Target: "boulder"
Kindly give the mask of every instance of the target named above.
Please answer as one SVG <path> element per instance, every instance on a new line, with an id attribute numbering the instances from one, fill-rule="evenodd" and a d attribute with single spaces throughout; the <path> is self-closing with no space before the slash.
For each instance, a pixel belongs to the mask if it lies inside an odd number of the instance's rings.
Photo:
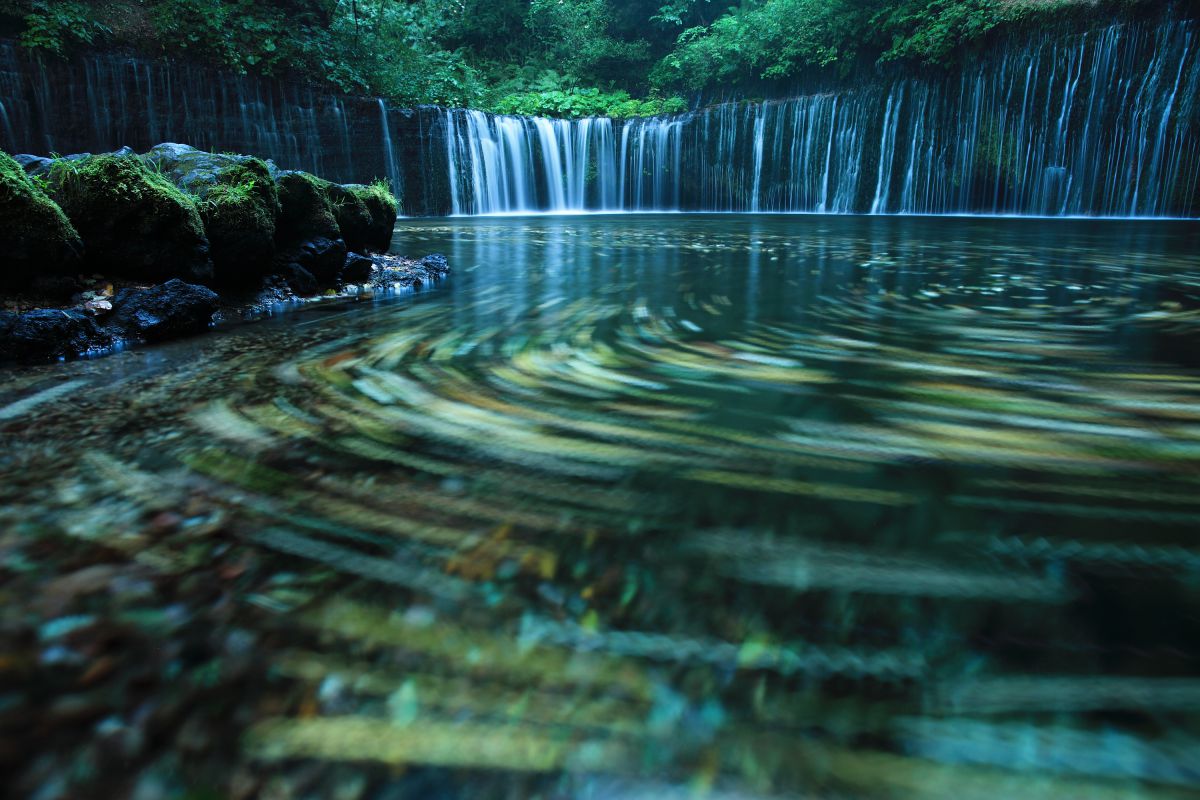
<path id="1" fill-rule="evenodd" d="M 229 286 L 257 284 L 270 270 L 275 253 L 276 221 L 280 213 L 279 193 L 273 177 L 277 170 L 270 162 L 247 156 L 208 153 L 186 145 L 167 143 L 152 148 L 142 159 L 170 180 L 179 188 L 195 198 L 210 245 L 214 271 L 213 285 Z"/>
<path id="2" fill-rule="evenodd" d="M 31 179 L 13 158 L 0 151 L 0 267 L 0 287 L 11 288 L 28 286 L 41 276 L 73 273 L 80 267 L 83 244 L 77 231 L 57 204 L 49 198 L 38 183 Z"/>
<path id="3" fill-rule="evenodd" d="M 365 250 L 372 237 L 372 216 L 365 203 L 351 188 L 331 183 L 326 189 L 331 202 L 341 236 L 351 250 Z"/>
<path id="4" fill-rule="evenodd" d="M 329 191 L 337 210 L 337 219 L 343 236 L 350 250 L 386 252 L 390 247 L 398 212 L 398 202 L 384 183 L 378 181 L 369 185 L 352 184 L 332 186 Z"/>
<path id="5" fill-rule="evenodd" d="M 32 177 L 48 175 L 53 159 L 45 157 L 28 154 L 15 154 L 11 157 L 22 167 L 26 174 Z"/>
<path id="6" fill-rule="evenodd" d="M 308 296 L 316 294 L 319 289 L 316 279 L 310 272 L 295 262 L 283 265 L 279 271 L 279 275 L 286 283 L 289 289 L 298 296 Z"/>
<path id="7" fill-rule="evenodd" d="M 363 284 L 371 281 L 375 265 L 371 259 L 357 253 L 351 252 L 347 254 L 341 273 L 340 280 L 345 283 L 356 284 Z"/>
<path id="8" fill-rule="evenodd" d="M 5 313 L 0 320 L 0 356 L 21 361 L 39 361 L 78 355 L 92 349 L 111 345 L 111 339 L 92 319 L 75 310 L 41 309 L 19 314 Z"/>
<path id="9" fill-rule="evenodd" d="M 333 205 L 329 195 L 329 187 L 334 185 L 306 173 L 296 171 L 280 172 L 277 182 L 281 211 L 277 224 L 276 239 L 278 244 L 285 246 L 315 238 L 334 240 L 340 239 L 341 235 Z"/>
<path id="10" fill-rule="evenodd" d="M 206 187 L 219 183 L 222 175 L 235 167 L 249 168 L 253 173 L 259 173 L 272 184 L 279 171 L 272 161 L 265 161 L 252 156 L 224 153 L 210 153 L 185 144 L 163 143 L 152 148 L 140 158 L 158 172 L 168 177 L 182 190 L 190 194 L 201 194 Z"/>
<path id="11" fill-rule="evenodd" d="M 299 245 L 283 252 L 276 258 L 279 265 L 297 264 L 309 272 L 323 286 L 331 286 L 335 283 L 345 264 L 347 256 L 346 244 L 340 239 L 331 240 L 323 237 L 316 237 L 303 242 Z"/>
<path id="12" fill-rule="evenodd" d="M 113 300 L 114 309 L 109 323 L 121 336 L 157 341 L 189 335 L 207 330 L 219 303 L 218 295 L 206 287 L 187 283 L 177 278 L 148 289 L 121 289 Z"/>
<path id="13" fill-rule="evenodd" d="M 86 247 L 88 268 L 96 272 L 154 281 L 179 277 L 202 282 L 212 279 L 209 246 L 198 209 L 192 200 L 161 175 L 151 170 L 138 157 L 126 155 L 100 155 L 77 160 L 56 160 L 50 174 L 51 193 L 82 237 Z"/>

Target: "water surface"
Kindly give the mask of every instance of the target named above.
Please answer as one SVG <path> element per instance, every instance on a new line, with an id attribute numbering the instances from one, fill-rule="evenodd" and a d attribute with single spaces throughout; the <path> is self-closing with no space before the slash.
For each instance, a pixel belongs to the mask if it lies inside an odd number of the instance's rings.
<path id="1" fill-rule="evenodd" d="M 80 785 L 113 786 L 146 768 L 166 787 L 223 787 L 231 774 L 266 774 L 297 796 L 398 797 L 946 797 L 1188 797 L 1200 789 L 1200 578 L 1199 225 L 1195 223 L 712 215 L 401 220 L 394 246 L 401 253 L 445 252 L 455 272 L 444 285 L 410 296 L 322 307 L 164 347 L 4 374 L 0 400 L 0 530 L 9 624 L 10 647 L 45 666 L 4 695 L 10 730 L 41 730 L 8 746 L 23 786 L 64 780 L 57 767 L 80 760 L 92 770 Z M 194 684 L 222 714 L 168 717 L 155 744 L 115 758 L 95 742 L 137 725 Z M 78 633 L 107 620 L 131 637 L 109 674 L 79 683 L 96 656 Z M 21 712 L 80 696 L 102 707 L 83 724 L 20 727 Z M 67 592 L 44 577 L 107 564 L 117 588 Z"/>

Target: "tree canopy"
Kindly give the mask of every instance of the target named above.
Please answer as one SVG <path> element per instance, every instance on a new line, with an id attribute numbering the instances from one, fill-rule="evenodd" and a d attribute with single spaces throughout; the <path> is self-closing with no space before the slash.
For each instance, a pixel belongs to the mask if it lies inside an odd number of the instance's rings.
<path id="1" fill-rule="evenodd" d="M 89 45 L 126 45 L 149 54 L 185 54 L 233 70 L 316 81 L 345 92 L 385 96 L 403 104 L 470 106 L 511 113 L 629 116 L 677 111 L 686 105 L 677 95 L 791 80 L 806 69 L 846 74 L 852 67 L 903 61 L 935 66 L 948 63 L 996 29 L 1051 16 L 1094 13 L 1096 5 L 1152 7 L 1158 0 L 288 0 L 268 4 L 249 0 L 0 0 L 0 16 L 26 46 L 60 56 Z"/>

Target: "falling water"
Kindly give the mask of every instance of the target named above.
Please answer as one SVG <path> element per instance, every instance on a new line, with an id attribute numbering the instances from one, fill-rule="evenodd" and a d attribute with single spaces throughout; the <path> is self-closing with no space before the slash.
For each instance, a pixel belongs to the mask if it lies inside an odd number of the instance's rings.
<path id="1" fill-rule="evenodd" d="M 403 179 L 397 165 L 388 117 L 388 110 L 384 101 L 379 98 L 378 103 L 380 111 L 381 126 L 383 147 L 385 154 L 389 182 L 394 193 L 398 196 L 403 196 Z"/>
<path id="2" fill-rule="evenodd" d="M 192 64 L 133 59 L 109 54 L 83 54 L 73 61 L 45 60 L 0 41 L 0 148 L 12 152 L 96 152 L 128 145 L 140 150 L 164 140 L 271 157 L 282 167 L 310 170 L 334 180 L 364 182 L 381 176 L 393 183 L 408 214 L 461 214 L 662 210 L 922 214 L 952 213 L 1200 217 L 1200 22 L 1169 19 L 1116 24 L 1073 35 L 1055 32 L 998 45 L 991 56 L 953 73 L 917 77 L 899 72 L 789 99 L 719 104 L 683 115 L 622 121 L 600 118 L 566 121 L 424 107 L 414 110 L 390 108 L 381 100 L 327 96 L 301 85 L 214 72 Z"/>
<path id="3" fill-rule="evenodd" d="M 449 150 L 456 213 L 607 210 L 655 211 L 672 210 L 933 214 L 938 213 L 1128 216 L 1200 216 L 1200 59 L 1197 55 L 1200 26 L 1188 20 L 1156 24 L 1119 24 L 1075 36 L 1047 35 L 1029 45 L 1002 48 L 998 56 L 951 76 L 929 79 L 900 76 L 839 91 L 764 102 L 722 104 L 684 115 L 612 123 L 609 119 L 559 120 L 492 117 L 477 112 L 443 111 L 452 144 Z M 521 181 L 520 203 L 493 185 L 514 175 Z M 515 138 L 500 156 L 494 142 L 502 135 Z"/>

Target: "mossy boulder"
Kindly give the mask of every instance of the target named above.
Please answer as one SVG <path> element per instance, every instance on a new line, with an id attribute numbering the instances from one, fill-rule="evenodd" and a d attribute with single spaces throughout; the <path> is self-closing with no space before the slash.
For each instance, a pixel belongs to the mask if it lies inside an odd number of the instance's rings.
<path id="1" fill-rule="evenodd" d="M 372 216 L 364 201 L 349 187 L 329 183 L 326 191 L 330 199 L 341 236 L 350 250 L 364 250 L 371 235 Z"/>
<path id="2" fill-rule="evenodd" d="M 273 163 L 251 156 L 228 153 L 211 153 L 188 145 L 176 143 L 162 143 L 150 149 L 141 159 L 156 171 L 168 177 L 184 192 L 193 195 L 201 195 L 205 188 L 221 182 L 221 175 L 241 166 L 250 172 L 249 177 L 260 178 L 264 188 L 270 189 L 270 196 L 277 198 L 277 194 L 274 190 L 274 179 L 280 172 Z"/>
<path id="3" fill-rule="evenodd" d="M 195 198 L 211 248 L 210 254 L 214 265 L 214 285 L 252 284 L 270 271 L 275 253 L 276 221 L 280 213 L 279 193 L 273 177 L 277 171 L 273 164 L 250 156 L 208 153 L 183 144 L 165 143 L 152 148 L 142 159 L 174 183 L 180 189 Z"/>
<path id="4" fill-rule="evenodd" d="M 389 249 L 398 213 L 398 201 L 383 182 L 376 182 L 368 186 L 356 184 L 333 185 L 328 189 L 335 208 L 339 227 L 349 249 L 356 251 L 368 250 L 385 251 Z"/>
<path id="5" fill-rule="evenodd" d="M 20 287 L 32 283 L 35 278 L 49 274 L 63 274 L 77 271 L 84 247 L 79 234 L 58 205 L 32 180 L 12 157 L 0 151 L 0 254 L 0 287 Z"/>
<path id="6" fill-rule="evenodd" d="M 52 167 L 49 181 L 52 194 L 85 242 L 88 268 L 101 273 L 154 281 L 179 277 L 204 283 L 213 279 L 208 244 L 198 208 L 193 201 L 164 176 L 152 170 L 137 156 L 110 154 L 94 156 L 76 161 L 58 160 Z"/>
<path id="7" fill-rule="evenodd" d="M 341 238 L 335 207 L 330 196 L 330 187 L 335 185 L 309 174 L 298 171 L 288 171 L 279 173 L 277 182 L 281 211 L 277 225 L 276 239 L 278 244 L 287 245 L 318 237 L 333 240 Z"/>

